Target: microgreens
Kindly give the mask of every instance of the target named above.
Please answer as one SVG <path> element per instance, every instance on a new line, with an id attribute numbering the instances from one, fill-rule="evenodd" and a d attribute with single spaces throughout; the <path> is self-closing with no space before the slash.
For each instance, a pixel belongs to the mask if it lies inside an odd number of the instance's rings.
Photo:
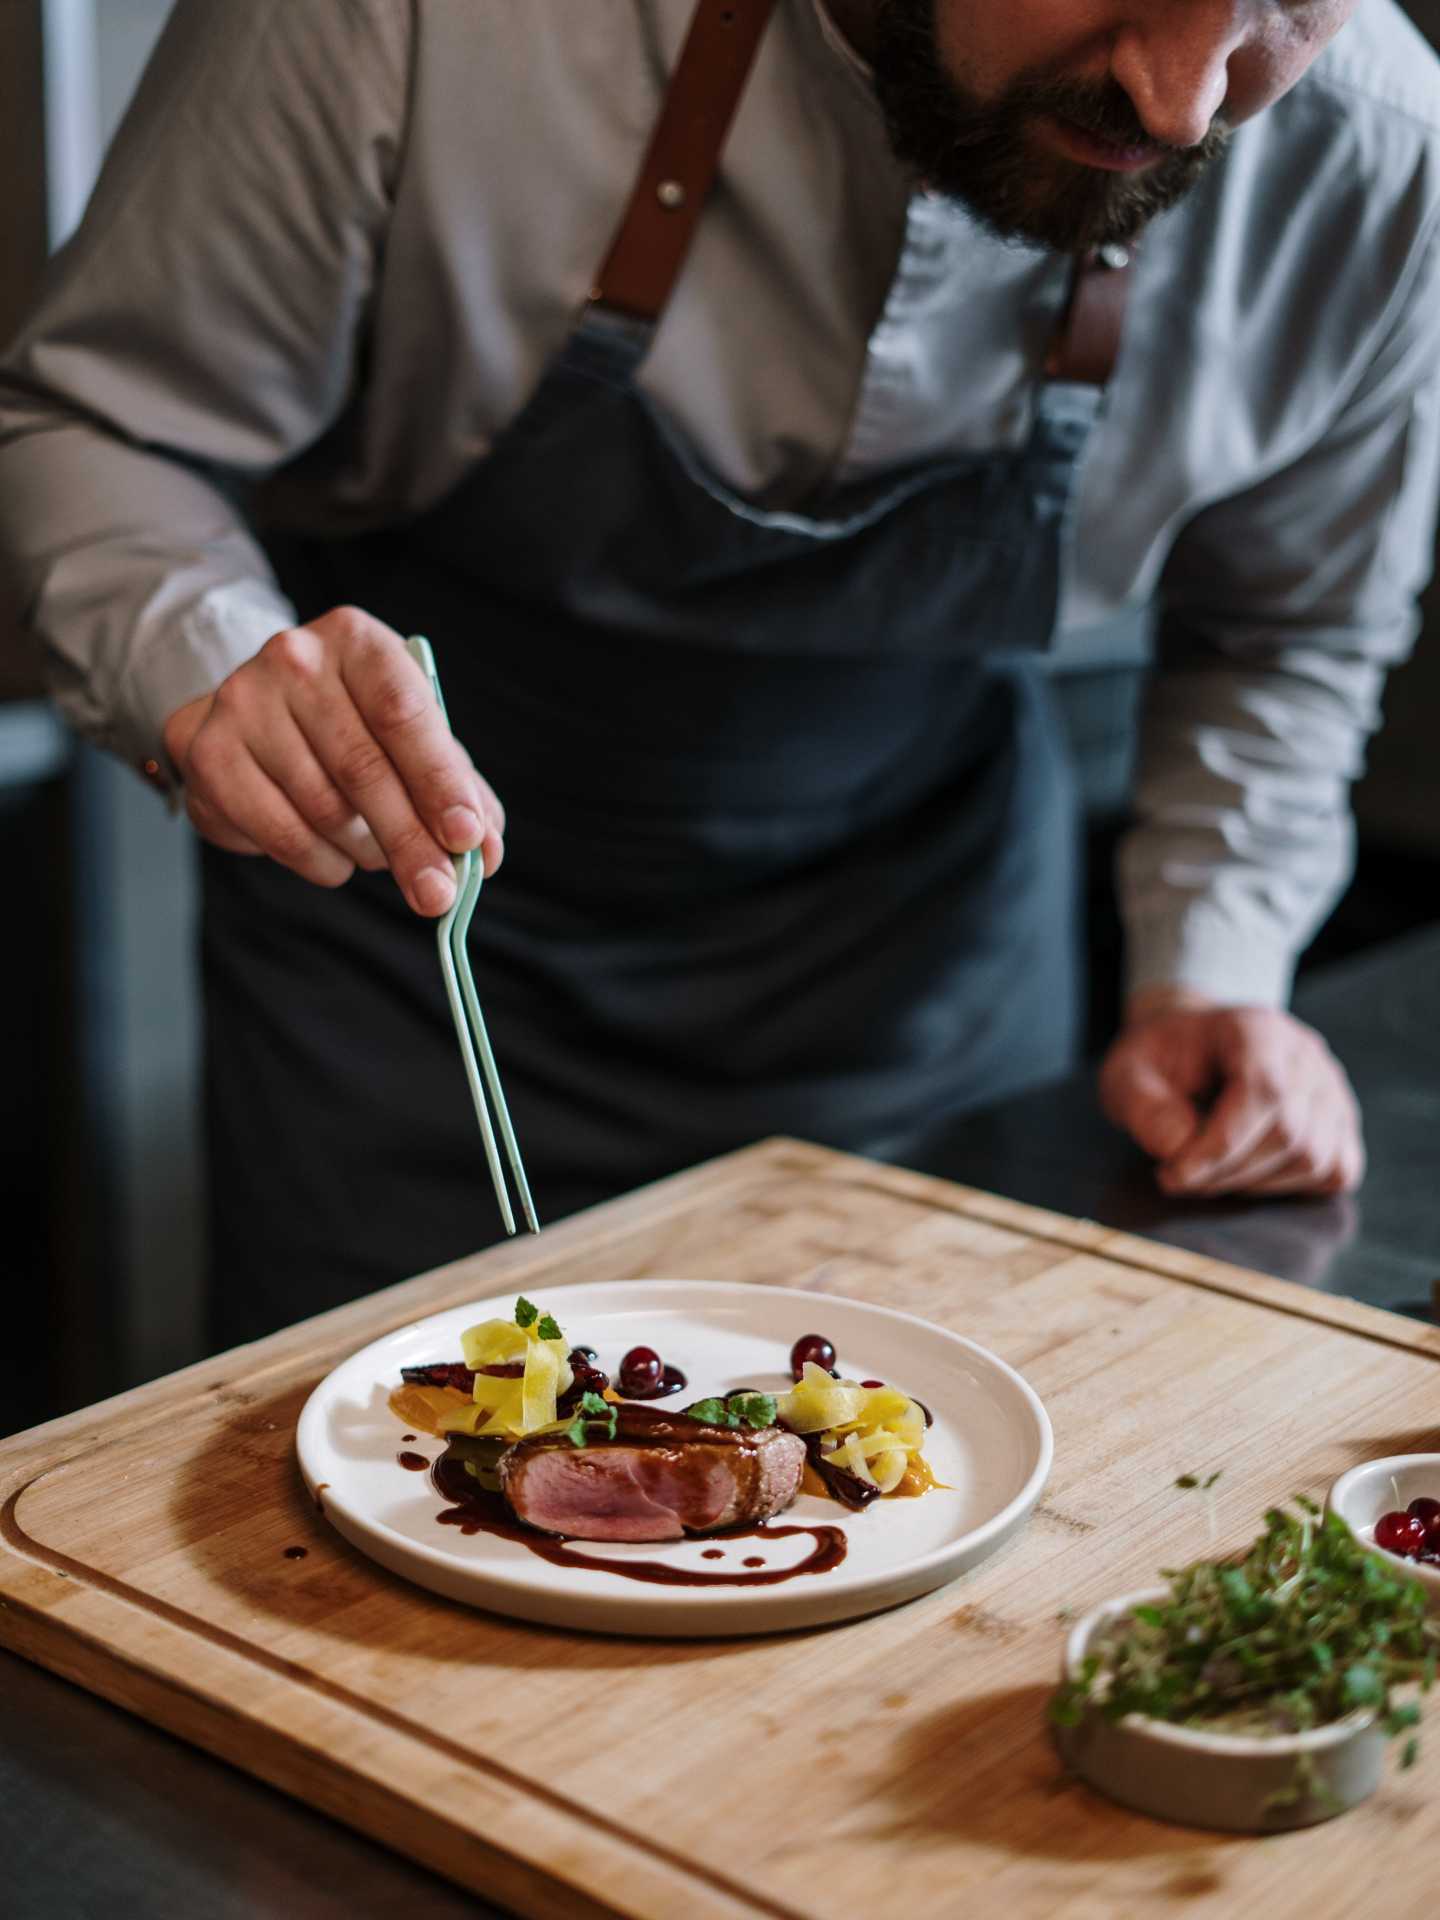
<path id="1" fill-rule="evenodd" d="M 595 1392 L 586 1391 L 578 1402 L 577 1416 L 566 1432 L 566 1436 L 574 1447 L 583 1448 L 589 1444 L 593 1428 L 601 1438 L 615 1439 L 618 1428 L 618 1418 L 615 1406 Z"/>
<path id="2" fill-rule="evenodd" d="M 1265 1529 L 1241 1559 L 1204 1561 L 1163 1573 L 1171 1588 L 1167 1600 L 1134 1609 L 1051 1700 L 1051 1718 L 1060 1725 L 1078 1725 L 1088 1705 L 1113 1721 L 1133 1712 L 1172 1722 L 1205 1723 L 1283 1734 L 1330 1723 L 1359 1708 L 1371 1709 L 1387 1735 L 1399 1735 L 1419 1723 L 1419 1705 L 1394 1701 L 1393 1689 L 1416 1681 L 1427 1692 L 1435 1679 L 1440 1625 L 1427 1617 L 1424 1591 L 1415 1581 L 1393 1575 L 1375 1555 L 1361 1547 L 1337 1515 L 1324 1516 L 1312 1501 L 1296 1495 L 1296 1512 L 1274 1508 L 1265 1514 Z M 1402 1751 L 1401 1766 L 1411 1765 L 1416 1750 L 1413 1737 Z M 1310 1775 L 1298 1770 L 1295 1793 L 1311 1789 Z M 1176 1484 L 1201 1484 L 1189 1475 Z"/>
<path id="3" fill-rule="evenodd" d="M 709 1398 L 696 1403 L 685 1410 L 687 1416 L 709 1425 L 737 1429 L 744 1426 L 759 1430 L 774 1425 L 777 1414 L 776 1401 L 772 1396 L 760 1393 L 736 1393 L 724 1398 Z"/>
<path id="4" fill-rule="evenodd" d="M 563 1338 L 562 1329 L 551 1314 L 541 1316 L 538 1307 L 523 1296 L 519 1296 L 516 1302 L 514 1317 L 516 1325 L 523 1330 L 535 1327 L 537 1337 L 543 1340 L 559 1340 Z"/>

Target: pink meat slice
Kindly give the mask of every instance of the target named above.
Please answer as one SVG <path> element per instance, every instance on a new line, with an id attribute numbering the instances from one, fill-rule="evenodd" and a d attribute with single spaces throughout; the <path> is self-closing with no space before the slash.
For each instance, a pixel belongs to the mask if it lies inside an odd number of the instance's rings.
<path id="1" fill-rule="evenodd" d="M 576 1449 L 562 1435 L 521 1442 L 501 1459 L 501 1487 L 518 1518 L 543 1531 L 579 1539 L 621 1542 L 660 1542 L 763 1520 L 791 1505 L 799 1490 L 805 1458 L 804 1441 L 777 1428 L 738 1434 L 692 1424 L 696 1435 L 636 1439 L 625 1434 Z M 680 1424 L 672 1419 L 665 1423 L 674 1431 Z"/>

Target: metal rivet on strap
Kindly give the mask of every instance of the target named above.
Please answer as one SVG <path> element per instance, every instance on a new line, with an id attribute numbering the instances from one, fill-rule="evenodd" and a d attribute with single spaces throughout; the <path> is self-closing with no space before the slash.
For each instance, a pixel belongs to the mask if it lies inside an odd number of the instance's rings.
<path id="1" fill-rule="evenodd" d="M 657 198 L 662 206 L 669 210 L 679 209 L 684 203 L 686 196 L 684 187 L 678 180 L 668 179 L 659 183 L 657 190 Z"/>
<path id="2" fill-rule="evenodd" d="M 1117 271 L 1126 268 L 1130 263 L 1130 253 L 1125 247 L 1114 243 L 1106 243 L 1099 248 L 1097 257 L 1100 265 L 1108 269 Z"/>

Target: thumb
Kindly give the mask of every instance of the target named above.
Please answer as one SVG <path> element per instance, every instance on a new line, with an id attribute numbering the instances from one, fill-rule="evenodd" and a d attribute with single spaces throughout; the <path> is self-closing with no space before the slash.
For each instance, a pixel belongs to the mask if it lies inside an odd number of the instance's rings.
<path id="1" fill-rule="evenodd" d="M 1131 1136 L 1143 1150 L 1159 1161 L 1169 1160 L 1196 1134 L 1201 1118 L 1192 1101 L 1181 1092 L 1154 1061 L 1130 1043 L 1113 1052 L 1101 1075 L 1101 1100 L 1108 1117 Z"/>

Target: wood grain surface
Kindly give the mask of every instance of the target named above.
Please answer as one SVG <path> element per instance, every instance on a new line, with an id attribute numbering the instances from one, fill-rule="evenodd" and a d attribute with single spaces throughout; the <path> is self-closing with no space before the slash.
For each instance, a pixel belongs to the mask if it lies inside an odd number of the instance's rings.
<path id="1" fill-rule="evenodd" d="M 1344 1915 L 1370 1912 L 1381 1884 L 1422 1894 L 1439 1829 L 1440 1734 L 1360 1812 L 1300 1834 L 1247 1841 L 1165 1826 L 1123 1812 L 1061 1776 L 1043 1719 L 1064 1632 L 1059 1614 L 1150 1582 L 1155 1570 L 1212 1549 L 1203 1501 L 1174 1489 L 1177 1474 L 1222 1468 L 1215 1509 L 1220 1546 L 1248 1541 L 1265 1506 L 1373 1456 L 1440 1447 L 1440 1331 L 936 1180 L 792 1142 L 765 1143 L 0 1444 L 0 1641 L 524 1914 L 737 1920 L 737 1916 L 1130 1915 Z M 531 1629 L 446 1602 L 388 1575 L 345 1546 L 305 1497 L 293 1457 L 293 1423 L 313 1385 L 342 1357 L 396 1325 L 491 1292 L 652 1274 L 782 1284 L 905 1308 L 978 1340 L 1021 1369 L 1047 1403 L 1057 1434 L 1055 1476 L 1019 1543 L 956 1584 L 896 1611 L 835 1628 L 747 1641 L 652 1642 Z"/>

